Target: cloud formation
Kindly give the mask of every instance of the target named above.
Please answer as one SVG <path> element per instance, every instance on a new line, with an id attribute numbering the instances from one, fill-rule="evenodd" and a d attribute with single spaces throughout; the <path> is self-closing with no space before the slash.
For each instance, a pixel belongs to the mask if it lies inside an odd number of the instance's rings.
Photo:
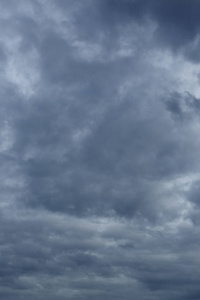
<path id="1" fill-rule="evenodd" d="M 199 218 L 200 214 L 199 201 L 200 164 L 198 158 L 200 146 L 199 131 L 200 92 L 199 83 L 199 1 L 121 0 L 77 0 L 62 1 L 0 0 L 1 13 L 0 62 L 1 73 L 0 88 L 1 107 L 0 132 L 1 136 L 0 155 L 1 166 L 0 231 L 0 295 L 2 299 L 31 299 L 52 300 L 77 299 L 81 300 L 116 299 L 135 300 L 199 299 Z"/>

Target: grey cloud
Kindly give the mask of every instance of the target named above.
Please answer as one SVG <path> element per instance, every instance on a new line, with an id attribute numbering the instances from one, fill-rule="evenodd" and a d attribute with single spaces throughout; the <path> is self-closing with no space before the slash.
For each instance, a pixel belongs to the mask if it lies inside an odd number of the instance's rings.
<path id="1" fill-rule="evenodd" d="M 132 1 L 127 0 L 127 1 L 114 0 L 109 2 L 105 0 L 102 5 L 103 16 L 104 16 L 106 22 L 108 22 L 111 29 L 113 24 L 118 25 L 119 23 L 124 25 L 133 20 L 140 23 L 144 23 L 148 19 L 152 20 L 156 25 L 157 27 L 155 31 L 155 40 L 157 40 L 158 45 L 171 48 L 172 51 L 184 53 L 189 60 L 196 61 L 198 60 L 198 43 L 195 43 L 195 39 L 198 39 L 199 25 L 199 7 L 198 2 L 194 0 L 189 2 L 178 0 L 166 2 L 160 2 L 159 0 L 143 1 L 134 0 Z"/>
<path id="2" fill-rule="evenodd" d="M 101 116 L 90 114 L 87 107 L 94 107 L 89 103 L 79 103 L 79 109 L 73 107 L 75 102 L 68 103 L 63 108 L 64 100 L 56 103 L 49 101 L 45 104 L 38 106 L 34 103 L 29 113 L 25 112 L 23 117 L 15 124 L 17 140 L 15 147 L 20 154 L 28 155 L 31 145 L 37 154 L 23 162 L 22 167 L 27 183 L 27 202 L 34 206 L 46 207 L 51 210 L 62 211 L 79 215 L 84 215 L 92 212 L 96 214 L 109 214 L 114 212 L 122 216 L 132 217 L 142 212 L 147 218 L 154 220 L 159 212 L 158 200 L 160 196 L 159 181 L 196 168 L 196 163 L 190 155 L 191 147 L 195 148 L 192 150 L 196 153 L 195 145 L 192 140 L 193 135 L 189 141 L 179 138 L 185 135 L 188 129 L 178 127 L 178 135 L 173 130 L 173 119 L 159 119 L 157 110 L 152 116 L 151 108 L 142 122 L 138 114 L 137 99 L 133 103 L 128 100 L 120 105 L 114 102 Z M 168 118 L 168 111 L 161 105 L 159 115 L 165 114 Z M 73 137 L 74 131 L 80 132 L 80 140 Z M 85 126 L 88 131 L 85 136 L 81 131 L 81 126 Z M 95 105 L 101 109 L 102 103 L 98 101 Z M 49 153 L 49 148 L 52 144 L 56 145 Z M 167 129 L 169 135 L 165 134 Z"/>
<path id="3" fill-rule="evenodd" d="M 191 118 L 199 117 L 198 116 L 198 115 L 200 104 L 199 99 L 187 92 L 183 94 L 182 94 L 175 92 L 170 95 L 169 95 L 164 99 L 166 106 L 167 110 L 171 111 L 172 116 L 176 117 L 177 120 L 191 120 Z"/>
<path id="4" fill-rule="evenodd" d="M 81 299 L 90 298 L 91 293 L 98 298 L 103 295 L 107 299 L 124 295 L 130 300 L 134 289 L 138 300 L 143 293 L 144 300 L 150 294 L 150 299 L 157 298 L 167 299 L 166 290 L 170 288 L 172 299 L 183 296 L 182 286 L 183 282 L 187 290 L 196 283 L 198 271 L 196 264 L 197 256 L 191 256 L 191 249 L 183 247 L 188 241 L 187 234 L 180 234 L 178 242 L 176 234 L 148 232 L 148 235 L 144 234 L 144 224 L 138 229 L 138 223 L 128 224 L 115 221 L 102 231 L 98 231 L 100 225 L 97 221 L 71 218 L 39 211 L 35 218 L 35 211 L 24 211 L 25 217 L 17 208 L 13 220 L 1 218 L 2 228 L 5 234 L 1 238 L 5 248 L 1 248 L 2 259 L 1 263 L 2 269 L 0 276 L 4 291 L 6 297 L 12 294 L 13 289 L 16 293 L 16 297 L 24 299 L 28 296 L 32 299 L 37 296 L 43 298 L 47 287 L 51 290 L 46 294 L 52 299 L 56 296 L 60 299 L 64 299 L 64 293 L 68 292 L 71 298 L 77 297 Z M 125 241 L 134 240 L 134 247 L 125 247 Z M 118 239 L 112 233 L 115 228 L 119 232 Z M 194 235 L 192 227 L 190 233 Z M 155 251 L 155 245 L 157 250 L 161 247 L 159 251 Z M 54 282 L 54 287 L 49 283 Z M 19 222 L 19 214 L 22 214 Z"/>
<path id="5" fill-rule="evenodd" d="M 0 151 L 0 294 L 3 299 L 78 299 L 82 300 L 113 299 L 198 299 L 199 291 L 198 283 L 199 215 L 199 102 L 198 89 L 193 80 L 198 74 L 197 66 L 198 56 L 196 51 L 199 23 L 197 2 L 175 1 L 171 2 L 149 1 L 18 1 L 0 1 L 2 21 L 5 30 L 1 37 L 0 60 L 2 68 L 0 86 L 0 132 L 1 136 Z M 180 76 L 182 64 L 187 68 L 186 80 Z M 192 88 L 184 83 L 188 80 Z"/>

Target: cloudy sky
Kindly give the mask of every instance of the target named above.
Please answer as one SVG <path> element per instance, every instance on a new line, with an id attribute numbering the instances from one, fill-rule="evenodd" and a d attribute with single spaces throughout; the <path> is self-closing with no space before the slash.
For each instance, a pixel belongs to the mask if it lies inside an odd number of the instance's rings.
<path id="1" fill-rule="evenodd" d="M 103 300 L 200 300 L 200 292 L 200 76 L 200 1 L 193 0 L 0 0 L 0 190 L 0 299 L 5 300 Z"/>

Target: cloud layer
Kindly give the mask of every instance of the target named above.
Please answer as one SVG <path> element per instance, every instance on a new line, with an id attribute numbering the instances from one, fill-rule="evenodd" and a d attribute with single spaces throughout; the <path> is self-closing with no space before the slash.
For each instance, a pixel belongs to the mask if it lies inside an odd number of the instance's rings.
<path id="1" fill-rule="evenodd" d="M 199 299 L 199 262 L 200 204 L 199 200 L 200 164 L 198 158 L 200 146 L 199 129 L 200 94 L 199 45 L 199 1 L 121 0 L 52 1 L 0 0 L 1 13 L 0 62 L 1 73 L 0 88 L 1 107 L 0 132 L 1 136 L 0 153 L 1 169 L 0 228 L 0 295 L 2 299 L 49 299 L 107 300 L 152 299 Z"/>

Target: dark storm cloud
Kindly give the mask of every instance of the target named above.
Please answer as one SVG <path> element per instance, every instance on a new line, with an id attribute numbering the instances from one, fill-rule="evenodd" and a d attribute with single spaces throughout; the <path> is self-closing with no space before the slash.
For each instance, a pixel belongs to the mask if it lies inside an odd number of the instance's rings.
<path id="1" fill-rule="evenodd" d="M 198 118 L 199 116 L 199 112 L 200 104 L 199 99 L 189 93 L 180 94 L 180 93 L 175 92 L 170 95 L 170 94 L 164 99 L 166 104 L 166 107 L 172 115 L 174 117 L 178 120 L 183 120 L 185 121 L 193 119 L 196 117 Z"/>
<path id="2" fill-rule="evenodd" d="M 57 94 L 55 99 L 52 92 L 51 99 L 41 101 L 41 97 L 22 107 L 23 115 L 15 121 L 15 134 L 17 138 L 15 148 L 19 156 L 26 156 L 33 149 L 33 158 L 23 159 L 22 170 L 26 178 L 27 192 L 27 202 L 34 206 L 45 207 L 53 211 L 60 211 L 80 215 L 91 213 L 108 215 L 114 212 L 122 216 L 131 217 L 137 213 L 141 213 L 151 220 L 155 220 L 159 214 L 160 205 L 158 201 L 161 191 L 159 187 L 159 181 L 172 176 L 176 176 L 195 167 L 196 163 L 190 155 L 191 147 L 195 147 L 192 137 L 186 141 L 181 139 L 181 135 L 185 136 L 185 129 L 179 128 L 179 140 L 176 132 L 173 132 L 173 119 L 162 120 L 164 114 L 168 115 L 168 110 L 163 106 L 148 109 L 146 115 L 142 121 L 138 112 L 139 107 L 137 101 L 142 101 L 138 91 L 138 100 L 133 97 L 134 103 L 129 98 L 121 103 L 116 103 L 114 99 L 110 99 L 110 104 L 99 117 L 99 112 L 104 104 L 96 98 L 95 104 L 78 99 L 68 100 Z M 177 114 L 177 110 L 172 110 L 172 101 L 179 101 L 181 96 L 175 95 L 167 101 L 167 109 L 171 109 L 173 114 Z M 145 106 L 148 99 L 143 99 Z M 86 134 L 81 130 L 85 127 Z M 167 129 L 168 135 L 164 134 Z M 55 145 L 52 150 L 51 145 Z"/>
<path id="3" fill-rule="evenodd" d="M 102 15 L 104 19 L 108 24 L 108 27 L 114 24 L 117 26 L 124 24 L 133 20 L 140 23 L 144 22 L 147 19 L 151 19 L 157 26 L 155 33 L 155 40 L 157 40 L 157 45 L 170 47 L 174 52 L 180 51 L 184 53 L 186 57 L 193 61 L 199 61 L 198 47 L 199 48 L 198 36 L 200 24 L 199 18 L 200 8 L 198 1 L 194 0 L 190 1 L 184 0 L 167 1 L 151 0 L 152 1 L 144 0 L 130 0 L 122 1 L 118 0 L 106 1 L 106 0 L 102 2 Z"/>
<path id="4" fill-rule="evenodd" d="M 172 300 L 178 298 L 182 295 L 182 284 L 188 291 L 197 284 L 198 268 L 195 262 L 198 258 L 191 252 L 191 248 L 186 243 L 190 242 L 193 248 L 199 247 L 198 239 L 191 228 L 179 228 L 179 242 L 176 242 L 177 234 L 149 231 L 144 237 L 144 227 L 139 228 L 136 223 L 130 224 L 114 222 L 108 224 L 91 220 L 75 219 L 58 215 L 53 216 L 44 212 L 26 211 L 16 209 L 12 221 L 2 216 L 1 221 L 3 247 L 1 247 L 1 280 L 2 286 L 1 293 L 5 293 L 6 297 L 12 297 L 12 291 L 15 291 L 17 299 L 24 299 L 28 296 L 32 299 L 39 297 L 46 299 L 44 293 L 51 299 L 56 296 L 60 299 L 64 299 L 65 292 L 69 294 L 72 299 L 76 297 L 83 299 L 90 297 L 92 290 L 98 299 L 102 295 L 107 299 L 125 295 L 126 299 L 130 299 L 134 290 L 137 300 L 143 294 L 151 299 L 168 299 L 167 290 L 171 289 Z M 100 226 L 106 224 L 105 230 L 98 231 Z M 155 253 L 155 248 L 161 247 L 159 252 Z M 133 246 L 128 245 L 132 240 Z M 190 233 L 190 240 L 187 239 Z"/>
<path id="5" fill-rule="evenodd" d="M 197 1 L 121 1 L 117 0 L 57 1 L 0 1 L 2 33 L 0 39 L 0 65 L 1 69 L 0 94 L 1 105 L 0 114 L 0 180 L 0 295 L 2 299 L 47 299 L 114 300 L 149 299 L 199 299 L 198 279 L 199 275 L 199 188 L 199 112 L 198 65 L 194 65 L 199 59 L 198 52 L 199 6 Z"/>

